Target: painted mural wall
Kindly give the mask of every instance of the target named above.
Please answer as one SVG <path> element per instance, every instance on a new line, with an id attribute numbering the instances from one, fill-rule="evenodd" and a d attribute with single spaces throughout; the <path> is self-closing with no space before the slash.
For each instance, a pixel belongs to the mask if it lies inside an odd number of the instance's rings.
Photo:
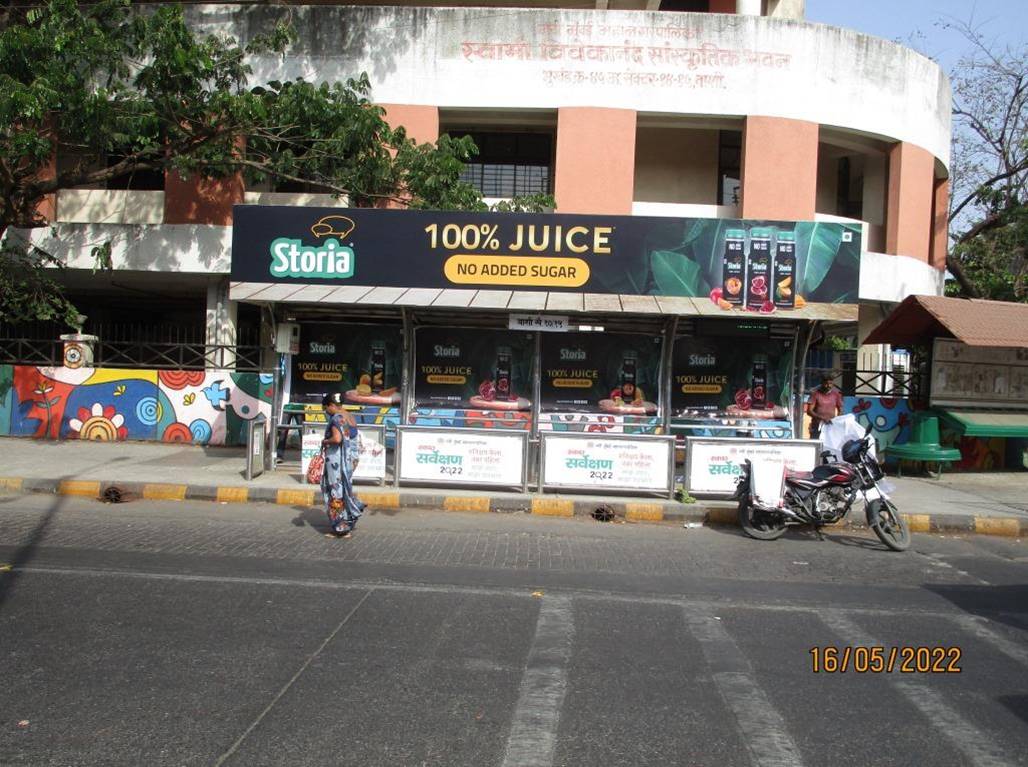
<path id="1" fill-rule="evenodd" d="M 245 445 L 245 424 L 262 412 L 270 420 L 274 391 L 272 375 L 224 370 L 186 371 L 13 366 L 4 365 L 0 367 L 0 436 L 16 436 L 58 440 L 82 439 L 106 441 L 137 440 L 192 443 L 206 445 Z"/>

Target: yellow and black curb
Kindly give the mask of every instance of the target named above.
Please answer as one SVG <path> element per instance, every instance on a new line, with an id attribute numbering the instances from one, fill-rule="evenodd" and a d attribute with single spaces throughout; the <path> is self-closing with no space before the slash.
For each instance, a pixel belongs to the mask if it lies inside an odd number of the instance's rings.
<path id="1" fill-rule="evenodd" d="M 373 509 L 389 510 L 412 509 L 489 513 L 529 513 L 535 516 L 562 517 L 591 516 L 601 504 L 613 511 L 615 517 L 629 522 L 716 525 L 737 525 L 736 506 L 725 502 L 700 502 L 688 505 L 666 500 L 616 500 L 608 498 L 573 498 L 535 494 L 472 494 L 452 495 L 424 489 L 400 489 L 361 487 L 359 496 Z M 293 507 L 321 505 L 321 491 L 313 487 L 276 488 L 237 486 L 215 486 L 169 483 L 122 482 L 94 480 L 0 477 L 0 490 L 92 498 L 111 501 L 145 500 L 176 501 L 211 501 L 221 503 L 268 503 Z M 1028 518 L 982 516 L 959 514 L 905 514 L 912 532 L 978 534 L 1011 537 L 1028 536 Z M 841 527 L 866 527 L 859 515 Z"/>

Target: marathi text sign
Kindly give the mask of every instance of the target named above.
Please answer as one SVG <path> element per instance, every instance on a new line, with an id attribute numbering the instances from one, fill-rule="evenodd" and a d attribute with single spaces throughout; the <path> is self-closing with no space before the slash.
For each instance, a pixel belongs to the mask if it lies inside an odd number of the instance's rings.
<path id="1" fill-rule="evenodd" d="M 524 433 L 495 433 L 481 430 L 459 429 L 454 430 L 410 427 L 399 427 L 398 463 L 400 481 L 415 481 L 459 485 L 522 486 L 524 478 L 524 457 L 525 437 Z"/>
<path id="2" fill-rule="evenodd" d="M 361 436 L 361 446 L 360 459 L 354 477 L 356 481 L 367 480 L 379 482 L 386 478 L 386 448 L 383 428 L 358 428 L 358 430 Z M 301 475 L 305 478 L 311 460 L 321 451 L 324 434 L 322 430 L 303 433 L 301 447 Z"/>
<path id="3" fill-rule="evenodd" d="M 810 304 L 857 303 L 862 230 L 858 224 L 657 217 L 314 208 L 240 205 L 234 208 L 232 280 L 243 282 L 441 288 L 537 290 L 692 297 L 710 301 L 728 316 L 753 316 L 749 312 L 787 314 Z"/>
<path id="4" fill-rule="evenodd" d="M 811 471 L 817 463 L 819 442 L 808 440 L 753 440 L 730 438 L 700 438 L 688 437 L 686 443 L 686 467 L 685 484 L 690 494 L 715 495 L 732 495 L 735 491 L 737 478 L 741 473 L 741 464 L 746 460 L 780 462 L 788 469 L 800 471 Z"/>
<path id="5" fill-rule="evenodd" d="M 935 339 L 932 366 L 931 405 L 962 404 L 1022 409 L 1028 406 L 1028 349 L 1004 347 L 973 347 L 956 340 Z"/>
<path id="6" fill-rule="evenodd" d="M 555 433 L 543 433 L 543 479 L 544 486 L 589 489 L 637 490 L 667 492 L 670 488 L 670 472 L 673 437 L 644 437 L 622 438 L 599 435 L 571 435 Z"/>

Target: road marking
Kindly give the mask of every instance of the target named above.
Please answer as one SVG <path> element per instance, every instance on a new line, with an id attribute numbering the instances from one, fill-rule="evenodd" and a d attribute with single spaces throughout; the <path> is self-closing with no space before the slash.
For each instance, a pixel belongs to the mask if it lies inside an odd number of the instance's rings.
<path id="1" fill-rule="evenodd" d="M 531 513 L 534 515 L 568 517 L 574 516 L 574 501 L 565 499 L 535 498 L 531 500 Z"/>
<path id="2" fill-rule="evenodd" d="M 567 667 L 569 662 L 574 631 L 570 599 L 564 596 L 546 596 L 541 601 L 535 634 L 529 654 L 507 743 L 502 767 L 549 767 L 553 765 L 559 719 L 567 687 Z"/>
<path id="3" fill-rule="evenodd" d="M 803 763 L 799 750 L 789 734 L 784 720 L 774 707 L 754 677 L 750 663 L 724 627 L 722 621 L 711 614 L 686 610 L 684 614 L 686 626 L 700 644 L 712 677 L 723 699 L 736 718 L 738 729 L 751 754 L 754 764 L 764 767 L 800 767 Z"/>
<path id="4" fill-rule="evenodd" d="M 226 752 L 222 754 L 214 764 L 214 767 L 219 767 L 235 754 L 238 749 L 248 736 L 260 723 L 315 659 L 334 638 L 374 591 L 373 588 L 368 590 L 335 628 L 306 660 L 292 677 L 280 690 L 266 707 L 246 729 Z"/>
<path id="5" fill-rule="evenodd" d="M 1008 767 L 1014 764 L 996 744 L 1000 740 L 998 736 L 981 731 L 947 703 L 942 695 L 922 682 L 899 678 L 898 666 L 891 681 L 894 685 L 952 745 L 963 753 L 974 767 Z M 820 615 L 822 621 L 848 644 L 870 647 L 888 646 L 864 630 L 838 610 L 825 610 Z"/>
<path id="6" fill-rule="evenodd" d="M 950 618 L 964 629 L 978 638 L 991 644 L 998 650 L 1024 666 L 1028 666 L 1028 648 L 1011 640 L 988 627 L 986 623 L 987 619 L 965 614 L 954 616 Z"/>

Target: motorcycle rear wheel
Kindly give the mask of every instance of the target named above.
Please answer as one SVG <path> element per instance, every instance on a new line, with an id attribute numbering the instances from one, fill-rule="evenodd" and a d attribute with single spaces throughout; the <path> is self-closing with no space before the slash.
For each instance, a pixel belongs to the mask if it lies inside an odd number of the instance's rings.
<path id="1" fill-rule="evenodd" d="M 867 516 L 869 525 L 881 542 L 894 551 L 903 551 L 909 548 L 911 540 L 909 527 L 894 505 L 890 501 L 882 499 L 875 499 L 869 503 Z M 877 518 L 877 522 L 871 521 Z"/>
<path id="2" fill-rule="evenodd" d="M 760 540 L 774 540 L 779 538 L 786 532 L 786 524 L 780 515 L 773 517 L 769 514 L 755 509 L 745 497 L 739 501 L 738 512 L 738 520 L 741 527 L 748 536 Z"/>

